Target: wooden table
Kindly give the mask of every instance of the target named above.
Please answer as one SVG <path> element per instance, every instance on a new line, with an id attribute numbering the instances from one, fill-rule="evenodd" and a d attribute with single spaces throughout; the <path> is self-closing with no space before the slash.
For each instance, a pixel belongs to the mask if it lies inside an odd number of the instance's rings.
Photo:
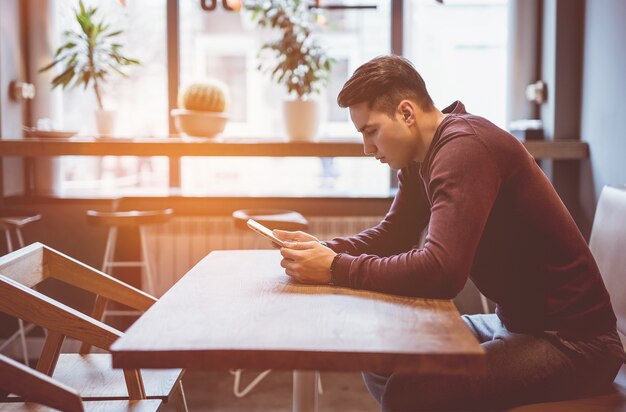
<path id="1" fill-rule="evenodd" d="M 315 371 L 367 371 L 445 374 L 481 373 L 484 369 L 484 352 L 462 320 L 451 301 L 407 298 L 336 287 L 298 284 L 290 279 L 279 265 L 280 256 L 277 250 L 257 250 L 253 251 L 213 251 L 191 270 L 135 323 L 112 347 L 113 367 L 123 368 L 252 369 L 271 369 L 294 370 L 294 411 L 316 411 L 317 397 Z"/>

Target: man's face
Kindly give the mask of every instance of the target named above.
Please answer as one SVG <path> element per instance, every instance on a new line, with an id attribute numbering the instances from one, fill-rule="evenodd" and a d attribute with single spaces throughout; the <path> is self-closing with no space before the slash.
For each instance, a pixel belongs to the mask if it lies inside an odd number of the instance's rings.
<path id="1" fill-rule="evenodd" d="M 382 112 L 369 108 L 367 102 L 363 102 L 349 107 L 352 122 L 363 137 L 365 155 L 373 155 L 382 163 L 387 163 L 392 169 L 400 169 L 406 166 L 416 158 L 418 145 L 417 138 L 411 131 L 400 112 L 395 113 L 393 118 Z"/>

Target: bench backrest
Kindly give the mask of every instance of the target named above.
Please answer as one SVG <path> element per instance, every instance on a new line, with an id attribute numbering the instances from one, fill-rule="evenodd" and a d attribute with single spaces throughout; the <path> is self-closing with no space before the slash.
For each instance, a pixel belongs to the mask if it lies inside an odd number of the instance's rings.
<path id="1" fill-rule="evenodd" d="M 607 289 L 610 295 L 612 304 L 618 320 L 617 327 L 623 341 L 626 345 L 626 215 L 626 186 L 619 187 L 605 186 L 602 191 L 597 207 L 590 240 L 590 248 L 598 265 Z"/>

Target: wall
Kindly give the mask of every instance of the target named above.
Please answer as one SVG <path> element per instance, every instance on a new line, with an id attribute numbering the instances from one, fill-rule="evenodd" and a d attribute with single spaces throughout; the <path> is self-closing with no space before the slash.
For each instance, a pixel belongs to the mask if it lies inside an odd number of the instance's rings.
<path id="1" fill-rule="evenodd" d="M 25 77 L 21 44 L 20 4 L 18 0 L 0 0 L 0 138 L 18 138 L 22 136 L 22 104 L 11 100 L 9 96 L 9 86 L 12 81 L 20 80 L 25 81 Z M 15 158 L 1 158 L 0 163 L 0 204 L 4 195 L 16 195 L 22 193 L 23 184 L 22 171 L 23 160 Z"/>
<path id="2" fill-rule="evenodd" d="M 584 31 L 584 0 L 543 0 L 542 17 L 541 78 L 547 85 L 547 100 L 540 108 L 546 140 L 574 139 L 580 139 L 580 113 L 582 66 L 582 47 Z M 579 162 L 575 160 L 541 160 L 541 167 L 552 182 L 559 195 L 580 227 L 581 223 L 579 199 Z"/>
<path id="3" fill-rule="evenodd" d="M 626 45 L 626 0 L 604 0 L 600 1 L 586 0 L 583 72 L 581 134 L 583 139 L 590 144 L 590 159 L 581 165 L 580 199 L 583 220 L 588 226 L 591 222 L 595 211 L 595 206 L 601 190 L 604 185 L 626 184 Z"/>

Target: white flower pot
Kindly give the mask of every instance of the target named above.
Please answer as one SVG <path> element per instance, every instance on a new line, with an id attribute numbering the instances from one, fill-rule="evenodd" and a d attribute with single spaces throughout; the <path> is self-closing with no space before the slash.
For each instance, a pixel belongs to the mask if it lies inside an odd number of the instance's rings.
<path id="1" fill-rule="evenodd" d="M 115 112 L 107 110 L 95 110 L 96 126 L 97 134 L 102 137 L 112 136 L 114 134 L 115 124 Z"/>
<path id="2" fill-rule="evenodd" d="M 285 101 L 283 104 L 283 113 L 287 135 L 290 141 L 315 141 L 317 137 L 320 113 L 319 102 L 313 100 L 309 100 L 295 99 L 297 100 Z"/>

